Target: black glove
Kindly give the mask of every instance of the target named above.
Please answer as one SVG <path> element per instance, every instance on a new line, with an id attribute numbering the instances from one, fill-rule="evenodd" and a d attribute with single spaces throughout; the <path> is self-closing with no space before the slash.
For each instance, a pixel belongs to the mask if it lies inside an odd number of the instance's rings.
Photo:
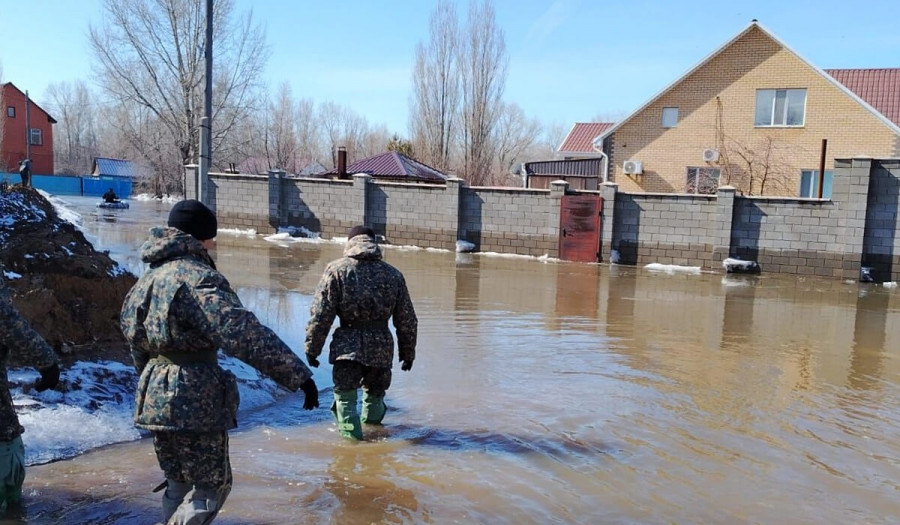
<path id="1" fill-rule="evenodd" d="M 306 382 L 302 383 L 300 387 L 303 392 L 305 397 L 303 407 L 306 410 L 311 410 L 319 407 L 318 392 L 317 387 L 313 379 L 309 378 Z"/>
<path id="2" fill-rule="evenodd" d="M 413 365 L 413 360 L 403 360 L 405 361 L 401 361 L 401 370 L 406 371 L 412 370 L 411 369 Z"/>
<path id="3" fill-rule="evenodd" d="M 34 382 L 33 385 L 36 390 L 40 392 L 53 388 L 59 383 L 60 371 L 58 364 L 54 364 L 44 369 L 39 370 L 41 377 Z"/>
<path id="4" fill-rule="evenodd" d="M 317 368 L 320 364 L 317 358 L 312 356 L 309 354 L 306 355 L 309 366 L 314 367 L 312 368 Z"/>

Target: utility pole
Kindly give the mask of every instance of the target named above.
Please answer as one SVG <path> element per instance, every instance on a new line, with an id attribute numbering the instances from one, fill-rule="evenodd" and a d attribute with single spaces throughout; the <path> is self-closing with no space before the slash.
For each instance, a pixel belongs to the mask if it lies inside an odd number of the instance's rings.
<path id="1" fill-rule="evenodd" d="M 205 66 L 204 115 L 201 120 L 200 137 L 200 156 L 199 163 L 198 198 L 202 203 L 207 203 L 208 199 L 207 195 L 208 175 L 211 164 L 211 129 L 212 107 L 212 64 L 213 56 L 212 52 L 213 42 L 213 0 L 206 0 L 206 28 L 204 52 Z"/>
<path id="2" fill-rule="evenodd" d="M 26 153 L 25 158 L 30 159 L 31 132 L 30 123 L 30 102 L 28 92 L 26 89 L 25 94 L 25 108 L 26 138 Z"/>

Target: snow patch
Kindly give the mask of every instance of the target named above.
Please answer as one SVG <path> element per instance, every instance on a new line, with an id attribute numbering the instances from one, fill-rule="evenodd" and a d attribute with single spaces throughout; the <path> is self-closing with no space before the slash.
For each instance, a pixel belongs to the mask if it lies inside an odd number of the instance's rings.
<path id="1" fill-rule="evenodd" d="M 252 237 L 256 235 L 257 233 L 255 229 L 247 229 L 227 228 L 217 229 L 217 234 L 223 234 L 237 236 L 247 236 Z"/>
<path id="2" fill-rule="evenodd" d="M 701 267 L 697 266 L 685 266 L 656 263 L 651 263 L 644 266 L 645 269 L 656 272 L 661 272 L 669 274 L 683 273 L 694 274 L 701 274 Z"/>
<path id="3" fill-rule="evenodd" d="M 898 284 L 897 282 L 890 281 L 892 282 L 884 282 L 882 285 L 883 287 L 888 288 L 895 288 L 899 285 Z"/>
<path id="4" fill-rule="evenodd" d="M 4 270 L 3 273 L 4 277 L 8 280 L 18 279 L 22 277 L 22 275 L 12 271 L 8 271 Z"/>

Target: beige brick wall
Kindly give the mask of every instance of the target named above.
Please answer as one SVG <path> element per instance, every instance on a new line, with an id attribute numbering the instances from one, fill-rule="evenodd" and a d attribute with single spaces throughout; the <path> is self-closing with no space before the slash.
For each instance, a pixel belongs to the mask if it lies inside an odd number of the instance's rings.
<path id="1" fill-rule="evenodd" d="M 731 183 L 747 194 L 746 163 L 737 154 L 738 144 L 756 151 L 758 158 L 763 156 L 767 142 L 771 141 L 770 172 L 765 191 L 766 195 L 797 196 L 799 191 L 800 171 L 804 169 L 818 169 L 822 138 L 827 139 L 826 171 L 832 169 L 832 159 L 864 155 L 879 158 L 900 156 L 900 138 L 878 118 L 790 52 L 781 47 L 755 26 L 739 39 L 623 125 L 615 133 L 610 165 L 611 176 L 622 192 L 685 192 L 687 166 L 703 167 L 702 153 L 705 148 L 718 148 L 724 153 L 715 165 L 722 170 L 721 183 L 725 183 L 729 171 L 732 175 Z M 756 89 L 806 88 L 806 112 L 804 127 L 754 127 Z M 679 107 L 679 119 L 676 128 L 663 128 L 661 124 L 663 107 Z M 631 176 L 623 174 L 622 163 L 630 159 L 643 162 L 643 176 Z M 717 113 L 720 117 L 725 137 L 724 145 L 717 131 Z M 758 178 L 751 193 L 759 195 Z"/>

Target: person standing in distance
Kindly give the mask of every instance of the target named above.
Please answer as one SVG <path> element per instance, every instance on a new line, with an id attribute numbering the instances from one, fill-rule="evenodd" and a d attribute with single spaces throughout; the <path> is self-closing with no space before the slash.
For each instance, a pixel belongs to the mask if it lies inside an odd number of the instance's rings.
<path id="1" fill-rule="evenodd" d="M 319 364 L 318 359 L 335 317 L 340 317 L 340 325 L 333 333 L 328 360 L 333 366 L 334 400 L 332 407 L 341 436 L 362 440 L 361 423 L 381 424 L 386 411 L 384 400 L 386 391 L 390 387 L 394 345 L 393 337 L 388 327 L 388 320 L 392 319 L 396 331 L 399 358 L 402 370 L 409 371 L 414 363 L 417 335 L 417 319 L 404 277 L 400 271 L 384 261 L 373 230 L 363 226 L 354 226 L 349 232 L 342 258 L 328 263 L 316 290 L 306 331 L 305 351 L 309 364 L 316 368 Z M 363 392 L 361 416 L 357 408 L 358 390 L 362 386 Z"/>
<path id="2" fill-rule="evenodd" d="M 27 321 L 14 306 L 10 297 L 10 293 L 0 276 L 0 517 L 4 515 L 6 509 L 19 507 L 25 475 L 24 447 L 21 435 L 24 431 L 17 418 L 9 388 L 7 377 L 7 364 L 11 353 L 15 351 L 22 362 L 29 363 L 38 369 L 41 375 L 33 385 L 36 390 L 41 391 L 56 387 L 60 376 L 59 361 L 54 351 L 40 335 L 32 329 Z"/>
<path id="3" fill-rule="evenodd" d="M 234 375 L 218 366 L 217 349 L 254 367 L 291 391 L 302 390 L 305 396 L 303 408 L 310 410 L 319 406 L 317 388 L 311 372 L 297 355 L 270 329 L 262 324 L 253 313 L 245 308 L 225 277 L 218 271 L 208 251 L 213 247 L 218 223 L 213 212 L 197 200 L 184 200 L 173 206 L 168 217 L 168 227 L 151 228 L 149 239 L 140 247 L 141 258 L 149 267 L 126 296 L 121 315 L 121 327 L 130 345 L 135 366 L 140 375 L 136 395 L 135 426 L 152 432 L 156 457 L 167 480 L 156 490 L 166 487 L 163 497 L 164 519 L 169 524 L 205 524 L 211 522 L 223 505 L 232 487 L 232 475 L 228 450 L 228 430 L 235 427 L 239 396 Z"/>

